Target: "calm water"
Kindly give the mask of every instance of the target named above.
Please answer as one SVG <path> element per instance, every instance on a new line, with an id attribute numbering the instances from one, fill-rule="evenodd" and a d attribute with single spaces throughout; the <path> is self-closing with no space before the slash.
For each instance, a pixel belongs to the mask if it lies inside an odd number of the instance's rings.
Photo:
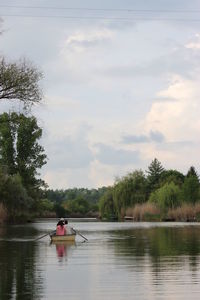
<path id="1" fill-rule="evenodd" d="M 79 222 L 71 221 L 70 224 L 88 238 L 89 242 L 83 242 L 81 236 L 77 237 L 76 244 L 51 244 L 48 236 L 35 242 L 34 239 L 55 228 L 56 220 L 42 221 L 22 226 L 13 226 L 6 228 L 0 228 L 0 300 L 19 299 L 19 300 L 40 299 L 56 300 L 67 299 L 105 300 L 110 299 L 122 300 L 127 298 L 139 300 L 151 299 L 186 300 L 200 299 L 200 224 L 178 223 L 112 223 L 90 222 Z"/>

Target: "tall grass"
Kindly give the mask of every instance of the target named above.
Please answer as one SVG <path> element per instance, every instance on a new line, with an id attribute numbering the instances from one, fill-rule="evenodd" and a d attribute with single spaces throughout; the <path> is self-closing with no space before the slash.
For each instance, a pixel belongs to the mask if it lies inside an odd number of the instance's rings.
<path id="1" fill-rule="evenodd" d="M 161 211 L 155 204 L 147 202 L 147 203 L 142 204 L 138 204 L 133 207 L 130 207 L 126 209 L 125 214 L 126 217 L 131 217 L 135 221 L 162 221 L 166 220 L 171 221 L 180 221 L 184 222 L 193 221 L 199 221 L 200 223 L 200 203 L 194 204 L 196 205 L 190 204 L 183 203 L 185 204 L 183 204 L 179 207 L 173 209 L 169 209 L 166 213 L 161 212 Z"/>
<path id="2" fill-rule="evenodd" d="M 136 205 L 132 208 L 128 208 L 126 211 L 126 216 L 128 217 L 132 217 L 134 221 L 159 221 L 160 219 L 160 211 L 158 207 L 156 207 L 156 205 L 152 203 L 145 203 L 143 204 L 138 204 Z"/>
<path id="3" fill-rule="evenodd" d="M 184 204 L 181 206 L 174 209 L 170 209 L 167 214 L 168 218 L 177 221 L 200 221 L 200 203 L 198 203 L 194 205 L 190 204 Z"/>

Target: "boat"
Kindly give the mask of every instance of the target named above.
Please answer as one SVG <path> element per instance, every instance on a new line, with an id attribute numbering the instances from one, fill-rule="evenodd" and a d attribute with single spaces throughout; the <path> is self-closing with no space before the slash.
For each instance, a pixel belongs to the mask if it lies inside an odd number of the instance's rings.
<path id="1" fill-rule="evenodd" d="M 50 237 L 52 242 L 74 242 L 75 240 L 76 233 L 72 233 L 74 234 L 61 235 L 63 236 L 54 234 L 50 235 Z"/>

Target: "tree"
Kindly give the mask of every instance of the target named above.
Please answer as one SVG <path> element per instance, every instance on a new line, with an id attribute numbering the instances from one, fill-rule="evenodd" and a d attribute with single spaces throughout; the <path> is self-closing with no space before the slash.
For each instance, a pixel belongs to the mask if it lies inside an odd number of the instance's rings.
<path id="1" fill-rule="evenodd" d="M 182 188 L 183 192 L 183 198 L 186 202 L 194 204 L 195 203 L 199 200 L 200 200 L 200 186 L 198 178 L 196 176 L 192 176 L 192 175 L 190 176 L 185 178 L 185 180 Z"/>
<path id="2" fill-rule="evenodd" d="M 113 197 L 113 188 L 109 187 L 111 188 L 108 188 L 102 197 L 100 198 L 99 202 L 99 206 L 100 214 L 102 218 L 111 219 L 116 217 L 115 214 L 115 207 Z"/>
<path id="3" fill-rule="evenodd" d="M 36 67 L 35 67 L 30 63 L 25 60 L 20 60 L 16 62 L 7 62 L 4 58 L 0 58 L 0 100 L 17 100 L 22 101 L 25 105 L 29 104 L 33 104 L 41 101 L 42 95 L 41 89 L 39 86 L 39 82 L 42 76 L 41 72 L 38 71 Z"/>
<path id="4" fill-rule="evenodd" d="M 37 178 L 39 174 L 37 170 L 41 168 L 46 162 L 46 156 L 43 147 L 39 145 L 38 141 L 41 137 L 42 133 L 42 129 L 37 125 L 37 121 L 35 117 L 27 117 L 22 114 L 13 113 L 7 114 L 9 113 L 3 113 L 0 117 L 0 165 L 6 165 L 8 170 L 9 174 L 19 174 L 21 177 L 23 186 L 26 188 L 29 193 L 34 199 L 39 189 L 44 183 L 43 181 Z"/>
<path id="5" fill-rule="evenodd" d="M 170 208 L 174 208 L 180 205 L 181 201 L 181 191 L 179 187 L 172 182 L 168 183 L 167 183 L 155 191 L 151 193 L 149 201 L 154 203 L 156 204 L 164 211 L 168 210 Z"/>
<path id="6" fill-rule="evenodd" d="M 17 174 L 13 175 L 8 174 L 6 170 L 0 167 L 0 201 L 4 206 L 7 210 L 9 216 L 13 218 L 17 215 L 18 211 L 20 213 L 27 211 L 30 207 L 32 203 L 31 199 L 28 195 L 26 190 L 22 184 L 21 176 Z"/>
<path id="7" fill-rule="evenodd" d="M 113 192 L 113 196 L 116 212 L 117 213 L 119 218 L 121 217 L 121 210 L 130 207 L 134 206 L 135 204 L 142 203 L 146 201 L 146 179 L 144 174 L 141 170 L 137 170 L 120 179 L 118 179 L 114 186 Z"/>
<path id="8" fill-rule="evenodd" d="M 200 187 L 199 178 L 195 169 L 193 166 L 191 166 L 188 171 L 186 175 L 182 189 L 183 194 L 183 198 L 185 201 L 193 204 L 200 200 Z"/>
<path id="9" fill-rule="evenodd" d="M 148 188 L 149 192 L 151 192 L 159 187 L 159 182 L 161 178 L 161 174 L 164 172 L 164 168 L 162 166 L 161 162 L 158 161 L 156 157 L 151 163 L 148 168 L 148 170 L 146 171 L 148 175 L 147 178 L 148 184 Z"/>
<path id="10" fill-rule="evenodd" d="M 199 180 L 199 178 L 194 166 L 191 166 L 188 171 L 186 177 L 194 176 L 195 177 Z"/>
<path id="11" fill-rule="evenodd" d="M 177 185 L 181 187 L 184 182 L 184 180 L 185 176 L 180 172 L 176 170 L 164 170 L 161 175 L 160 182 L 161 187 L 163 184 L 173 182 Z"/>

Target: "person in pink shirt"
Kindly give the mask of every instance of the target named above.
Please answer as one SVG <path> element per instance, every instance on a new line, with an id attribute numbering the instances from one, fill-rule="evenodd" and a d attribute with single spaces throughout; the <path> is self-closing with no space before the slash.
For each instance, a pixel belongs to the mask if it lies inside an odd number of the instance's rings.
<path id="1" fill-rule="evenodd" d="M 66 235 L 67 233 L 65 223 L 65 221 L 62 217 L 57 224 L 56 231 L 56 235 Z"/>

